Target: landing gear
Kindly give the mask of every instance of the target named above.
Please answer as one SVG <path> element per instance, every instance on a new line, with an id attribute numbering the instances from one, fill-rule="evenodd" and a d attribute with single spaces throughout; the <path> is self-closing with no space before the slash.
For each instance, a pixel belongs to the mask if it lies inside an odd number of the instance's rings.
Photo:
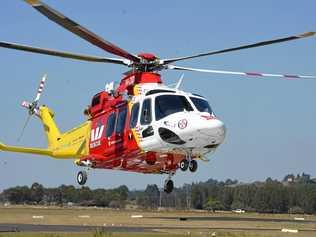
<path id="1" fill-rule="evenodd" d="M 173 191 L 174 185 L 173 181 L 171 179 L 167 179 L 165 182 L 164 188 L 164 192 L 169 193 L 171 193 Z"/>
<path id="2" fill-rule="evenodd" d="M 169 174 L 168 172 L 168 177 L 165 181 L 164 186 L 164 192 L 168 194 L 172 192 L 174 187 L 174 184 L 172 180 L 171 181 L 172 176 L 176 173 L 174 172 L 170 172 Z"/>
<path id="3" fill-rule="evenodd" d="M 189 165 L 189 161 L 187 159 L 183 159 L 180 163 L 180 165 L 179 165 L 181 170 L 184 171 L 186 171 L 188 169 Z"/>
<path id="4" fill-rule="evenodd" d="M 195 160 L 191 160 L 189 166 L 189 170 L 192 172 L 196 172 L 196 171 L 198 167 L 197 161 Z"/>
<path id="5" fill-rule="evenodd" d="M 192 159 L 192 151 L 188 151 L 190 152 L 187 152 L 186 158 L 181 161 L 180 160 L 179 167 L 182 171 L 187 171 L 188 169 L 188 167 L 191 172 L 196 172 L 196 171 L 198 167 L 197 161 Z"/>
<path id="6" fill-rule="evenodd" d="M 79 185 L 84 185 L 86 183 L 87 179 L 87 172 L 85 171 L 79 171 L 77 175 L 77 181 Z"/>

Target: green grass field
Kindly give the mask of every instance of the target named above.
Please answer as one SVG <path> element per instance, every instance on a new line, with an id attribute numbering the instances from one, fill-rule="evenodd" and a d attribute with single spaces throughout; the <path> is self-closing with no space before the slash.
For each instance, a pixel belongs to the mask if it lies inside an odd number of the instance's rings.
<path id="1" fill-rule="evenodd" d="M 103 231 L 87 233 L 0 233 L 0 237 L 8 236 L 12 237 L 25 236 L 70 237 L 74 236 L 85 237 L 92 236 L 99 237 L 121 237 L 126 236 L 130 237 L 137 236 L 143 237 L 170 236 L 210 236 L 227 237 L 281 237 L 285 236 L 312 237 L 316 236 L 316 223 L 290 222 L 256 221 L 218 220 L 194 220 L 180 221 L 178 217 L 233 217 L 250 218 L 292 220 L 296 217 L 304 218 L 304 220 L 316 221 L 316 216 L 304 215 L 279 215 L 248 213 L 244 214 L 224 213 L 215 213 L 190 211 L 163 211 L 117 210 L 97 208 L 76 208 L 42 207 L 20 206 L 10 206 L 8 207 L 0 207 L 0 223 L 13 224 L 34 224 L 57 225 L 70 225 L 110 227 L 111 226 L 122 227 L 126 226 L 139 227 L 156 227 L 158 232 L 152 233 L 112 233 Z M 280 232 L 282 228 L 302 230 L 298 234 L 284 233 Z M 132 215 L 142 215 L 144 218 L 132 218 Z M 261 229 L 273 229 L 269 231 L 259 230 Z M 174 219 L 165 219 L 166 217 Z M 228 231 L 227 228 L 233 228 Z"/>

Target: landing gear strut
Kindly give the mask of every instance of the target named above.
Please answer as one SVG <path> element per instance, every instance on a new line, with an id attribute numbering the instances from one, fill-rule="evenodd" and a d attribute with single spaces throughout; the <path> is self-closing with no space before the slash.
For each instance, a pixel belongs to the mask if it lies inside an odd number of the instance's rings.
<path id="1" fill-rule="evenodd" d="M 79 171 L 77 175 L 77 181 L 79 185 L 84 185 L 86 183 L 87 179 L 87 172 L 85 171 Z"/>

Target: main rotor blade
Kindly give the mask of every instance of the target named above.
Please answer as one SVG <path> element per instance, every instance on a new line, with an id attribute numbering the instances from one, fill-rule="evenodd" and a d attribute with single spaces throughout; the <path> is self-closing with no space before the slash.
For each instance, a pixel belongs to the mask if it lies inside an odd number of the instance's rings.
<path id="1" fill-rule="evenodd" d="M 83 55 L 66 52 L 59 51 L 48 49 L 38 48 L 25 45 L 18 44 L 6 42 L 0 42 L 0 47 L 8 48 L 13 49 L 24 51 L 41 54 L 60 57 L 73 59 L 78 60 L 93 62 L 112 63 L 117 64 L 128 65 L 130 64 L 129 60 L 125 59 L 108 58 L 92 56 L 87 55 Z"/>
<path id="2" fill-rule="evenodd" d="M 139 62 L 140 58 L 134 55 L 129 53 L 110 42 L 105 40 L 99 36 L 73 21 L 54 9 L 45 4 L 38 0 L 23 0 L 26 2 L 31 5 L 31 6 L 51 20 L 73 33 L 85 40 L 98 47 L 108 52 L 116 55 L 130 60 L 134 62 Z"/>
<path id="3" fill-rule="evenodd" d="M 260 42 L 252 44 L 240 46 L 238 47 L 228 48 L 223 50 L 213 51 L 205 53 L 202 53 L 190 56 L 174 58 L 172 59 L 165 59 L 161 60 L 161 64 L 165 65 L 171 63 L 178 61 L 180 61 L 190 59 L 207 56 L 218 54 L 226 53 L 228 52 L 241 50 L 251 48 L 259 47 L 272 44 L 280 43 L 288 41 L 300 39 L 308 37 L 315 35 L 316 32 L 308 32 L 301 34 L 273 40 L 265 41 Z"/>
<path id="4" fill-rule="evenodd" d="M 181 67 L 173 65 L 168 65 L 167 68 L 168 69 L 184 71 L 204 72 L 207 73 L 224 74 L 235 75 L 248 76 L 267 77 L 277 77 L 289 79 L 316 79 L 316 76 L 297 75 L 283 74 L 271 74 L 267 73 L 249 72 L 240 72 L 230 71 L 216 70 L 200 69 L 184 67 Z"/>

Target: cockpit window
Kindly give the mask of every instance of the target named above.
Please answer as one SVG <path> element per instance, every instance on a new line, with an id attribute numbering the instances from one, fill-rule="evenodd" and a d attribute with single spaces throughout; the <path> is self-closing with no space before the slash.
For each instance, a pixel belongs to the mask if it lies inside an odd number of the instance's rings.
<path id="1" fill-rule="evenodd" d="M 130 124 L 130 128 L 134 128 L 137 124 L 138 117 L 139 111 L 140 106 L 139 103 L 135 103 L 132 107 L 131 112 Z"/>
<path id="2" fill-rule="evenodd" d="M 175 95 L 161 95 L 156 97 L 155 102 L 155 111 L 156 119 L 157 121 L 171 114 L 184 111 L 193 111 L 192 107 L 186 98 L 187 97 Z"/>
<path id="3" fill-rule="evenodd" d="M 99 104 L 100 104 L 100 95 L 98 95 L 94 97 L 92 101 L 92 105 L 91 103 L 92 107 L 93 107 Z"/>
<path id="4" fill-rule="evenodd" d="M 212 110 L 209 104 L 206 100 L 199 98 L 194 97 L 190 97 L 191 100 L 197 109 L 198 111 L 203 112 L 207 112 L 211 114 L 212 114 Z"/>
<path id="5" fill-rule="evenodd" d="M 143 103 L 142 108 L 140 122 L 142 125 L 146 125 L 150 124 L 152 120 L 151 103 L 151 99 L 149 98 L 147 99 L 145 99 Z"/>

